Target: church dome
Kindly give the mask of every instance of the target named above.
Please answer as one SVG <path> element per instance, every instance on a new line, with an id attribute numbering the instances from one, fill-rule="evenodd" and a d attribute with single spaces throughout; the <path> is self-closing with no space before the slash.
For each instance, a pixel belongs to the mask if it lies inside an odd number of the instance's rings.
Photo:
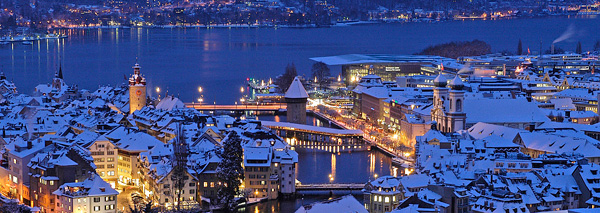
<path id="1" fill-rule="evenodd" d="M 453 90 L 463 90 L 461 89 L 465 86 L 464 85 L 461 78 L 458 76 L 460 75 L 456 75 L 454 79 L 452 79 L 449 85 Z"/>
<path id="2" fill-rule="evenodd" d="M 434 80 L 434 85 L 437 87 L 446 87 L 447 83 L 447 79 L 441 74 L 437 76 Z"/>

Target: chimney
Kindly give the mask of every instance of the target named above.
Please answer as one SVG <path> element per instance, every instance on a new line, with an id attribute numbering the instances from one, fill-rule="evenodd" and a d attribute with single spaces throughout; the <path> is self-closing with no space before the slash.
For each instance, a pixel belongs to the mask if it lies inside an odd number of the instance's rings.
<path id="1" fill-rule="evenodd" d="M 530 122 L 528 129 L 531 133 L 532 132 L 535 130 L 535 123 L 534 122 Z"/>
<path id="2" fill-rule="evenodd" d="M 32 142 L 33 141 L 29 140 L 27 142 L 27 149 L 32 149 Z"/>

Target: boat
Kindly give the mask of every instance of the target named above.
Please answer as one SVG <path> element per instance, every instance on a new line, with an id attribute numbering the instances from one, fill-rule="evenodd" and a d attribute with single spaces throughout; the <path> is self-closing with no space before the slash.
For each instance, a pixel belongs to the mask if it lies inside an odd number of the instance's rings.
<path id="1" fill-rule="evenodd" d="M 34 43 L 31 41 L 23 41 L 22 44 L 25 45 L 31 45 Z"/>

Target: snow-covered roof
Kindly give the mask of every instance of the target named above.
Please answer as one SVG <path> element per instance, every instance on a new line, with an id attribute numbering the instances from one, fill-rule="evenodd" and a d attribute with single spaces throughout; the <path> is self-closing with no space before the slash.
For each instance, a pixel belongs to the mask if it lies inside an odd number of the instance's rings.
<path id="1" fill-rule="evenodd" d="M 347 195 L 342 197 L 328 200 L 315 203 L 303 206 L 296 210 L 296 213 L 330 213 L 334 212 L 355 213 L 368 213 L 368 212 L 361 203 L 356 200 L 353 195 Z"/>
<path id="2" fill-rule="evenodd" d="M 297 99 L 303 98 L 307 98 L 309 97 L 302 83 L 298 77 L 295 77 L 285 94 L 285 98 L 299 98 Z"/>
<path id="3" fill-rule="evenodd" d="M 108 196 L 109 195 L 116 195 L 120 194 L 116 190 L 112 188 L 110 184 L 106 182 L 100 177 L 96 174 L 93 174 L 91 177 L 81 182 L 66 183 L 60 186 L 53 194 L 59 196 L 65 196 L 73 198 L 82 197 Z"/>
<path id="4" fill-rule="evenodd" d="M 538 107 L 537 104 L 521 99 L 496 99 L 478 98 L 474 99 L 466 98 L 464 105 L 464 110 L 467 115 L 467 124 L 472 123 L 484 122 L 497 124 L 510 123 L 518 123 L 543 122 L 550 121 Z"/>

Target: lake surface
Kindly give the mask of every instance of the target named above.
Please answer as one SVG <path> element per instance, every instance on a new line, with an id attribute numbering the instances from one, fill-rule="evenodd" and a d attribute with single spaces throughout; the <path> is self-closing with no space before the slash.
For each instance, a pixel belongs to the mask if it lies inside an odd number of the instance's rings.
<path id="1" fill-rule="evenodd" d="M 542 40 L 544 49 L 549 49 L 550 43 L 573 24 L 575 33 L 573 37 L 555 45 L 560 48 L 573 51 L 580 40 L 584 50 L 589 50 L 600 36 L 600 20 L 596 17 L 579 18 L 571 17 L 551 17 L 535 19 L 478 20 L 431 23 L 377 24 L 340 27 L 306 29 L 274 28 L 231 28 L 184 28 L 162 29 L 142 28 L 120 29 L 88 29 L 68 30 L 69 39 L 37 41 L 32 45 L 12 44 L 0 46 L 0 65 L 9 78 L 14 80 L 20 92 L 31 94 L 35 85 L 50 82 L 62 59 L 65 82 L 93 91 L 100 85 L 122 85 L 125 81 L 124 76 L 133 73 L 132 66 L 137 61 L 142 65 L 142 73 L 147 77 L 150 95 L 155 95 L 155 88 L 160 86 L 163 97 L 166 91 L 181 98 L 185 102 L 191 102 L 199 97 L 198 86 L 202 86 L 205 103 L 232 104 L 242 96 L 240 88 L 248 77 L 267 79 L 282 73 L 288 63 L 295 63 L 299 74 L 310 75 L 311 57 L 345 54 L 413 54 L 430 45 L 453 41 L 480 39 L 492 45 L 493 51 L 516 51 L 518 40 L 522 38 L 524 50 L 538 51 Z M 332 67 L 332 74 L 340 73 L 340 67 Z"/>

